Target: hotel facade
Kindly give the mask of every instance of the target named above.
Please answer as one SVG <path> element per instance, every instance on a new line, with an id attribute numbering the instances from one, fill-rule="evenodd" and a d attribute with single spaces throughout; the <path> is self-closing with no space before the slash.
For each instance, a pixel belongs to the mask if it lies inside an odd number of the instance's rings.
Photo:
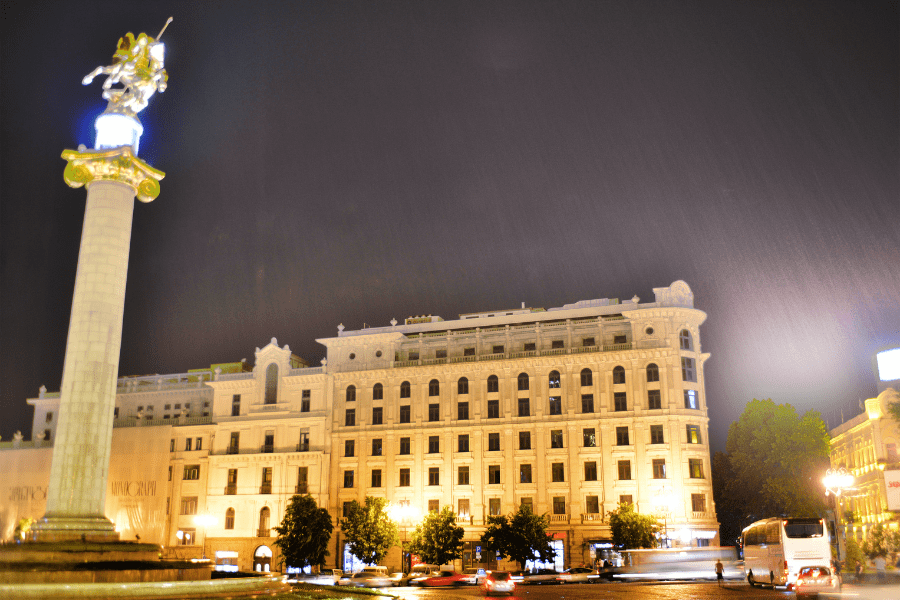
<path id="1" fill-rule="evenodd" d="M 622 502 L 633 503 L 638 512 L 657 515 L 664 525 L 663 542 L 674 547 L 718 544 L 718 524 L 713 503 L 707 409 L 700 327 L 707 315 L 693 306 L 693 294 L 685 282 L 654 290 L 655 301 L 596 299 L 549 309 L 527 308 L 466 314 L 449 321 L 435 316 L 412 317 L 384 326 L 350 331 L 339 325 L 336 337 L 316 340 L 326 348 L 321 366 L 311 366 L 275 341 L 256 349 L 254 362 L 225 363 L 179 374 L 119 378 L 105 511 L 123 538 L 160 543 L 169 556 L 213 558 L 219 569 L 279 570 L 274 530 L 294 493 L 308 493 L 332 514 L 335 524 L 328 566 L 352 567 L 338 523 L 348 503 L 379 496 L 415 515 L 450 505 L 465 530 L 464 556 L 457 566 L 491 562 L 478 544 L 488 515 L 511 513 L 524 503 L 549 516 L 559 569 L 593 561 L 611 540 L 606 514 Z M 28 401 L 35 409 L 31 441 L 0 442 L 0 474 L 7 488 L 0 514 L 0 534 L 8 540 L 20 518 L 43 516 L 60 396 L 44 391 Z M 393 569 L 401 568 L 401 548 L 393 548 L 384 563 Z M 401 521 L 401 540 L 407 542 L 416 522 Z"/>

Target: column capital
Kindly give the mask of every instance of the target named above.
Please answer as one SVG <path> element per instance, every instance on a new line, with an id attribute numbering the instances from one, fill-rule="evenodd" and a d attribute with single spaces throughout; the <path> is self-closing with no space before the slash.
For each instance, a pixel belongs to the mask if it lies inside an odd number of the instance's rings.
<path id="1" fill-rule="evenodd" d="M 68 161 L 64 171 L 64 180 L 71 188 L 77 188 L 96 181 L 117 181 L 131 186 L 139 200 L 146 203 L 151 201 L 159 195 L 160 189 L 159 181 L 165 177 L 165 173 L 152 167 L 133 154 L 131 147 L 124 146 L 107 150 L 87 150 L 82 147 L 77 150 L 64 150 L 61 156 Z"/>

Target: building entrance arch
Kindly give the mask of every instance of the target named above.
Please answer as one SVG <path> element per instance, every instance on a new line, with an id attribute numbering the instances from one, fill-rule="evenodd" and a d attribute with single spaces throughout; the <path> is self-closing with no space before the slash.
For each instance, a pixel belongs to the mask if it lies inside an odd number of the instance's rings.
<path id="1" fill-rule="evenodd" d="M 254 553 L 253 560 L 253 570 L 259 572 L 269 572 L 271 569 L 272 551 L 267 545 L 262 545 L 257 547 Z"/>

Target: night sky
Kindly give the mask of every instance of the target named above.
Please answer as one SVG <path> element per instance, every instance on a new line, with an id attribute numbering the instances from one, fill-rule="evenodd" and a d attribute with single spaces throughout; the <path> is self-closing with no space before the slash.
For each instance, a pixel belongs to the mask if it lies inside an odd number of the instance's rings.
<path id="1" fill-rule="evenodd" d="M 59 389 L 86 191 L 64 185 L 62 149 L 93 144 L 92 121 L 104 108 L 100 78 L 87 87 L 80 80 L 96 66 L 109 64 L 117 39 L 128 31 L 156 34 L 170 15 L 175 17 L 165 34 L 169 88 L 142 113 L 141 157 L 166 174 L 158 200 L 135 206 L 120 374 L 176 373 L 247 357 L 274 337 L 316 366 L 324 353 L 316 338 L 335 336 L 339 322 L 352 330 L 424 313 L 454 318 L 461 313 L 528 306 L 552 307 L 584 299 L 608 297 L 653 299 L 652 289 L 684 278 L 708 319 L 702 328 L 712 449 L 722 449 L 729 425 L 751 398 L 768 398 L 839 417 L 876 393 L 871 355 L 887 345 L 900 345 L 900 132 L 897 2 L 640 1 L 180 2 L 28 2 L 2 2 L 0 40 L 0 363 L 1 437 L 31 430 L 27 397 Z"/>

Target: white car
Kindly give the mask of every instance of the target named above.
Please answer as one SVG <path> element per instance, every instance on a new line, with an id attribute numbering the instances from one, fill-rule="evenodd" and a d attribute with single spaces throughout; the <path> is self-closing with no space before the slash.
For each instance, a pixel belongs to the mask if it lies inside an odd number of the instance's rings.
<path id="1" fill-rule="evenodd" d="M 563 583 L 591 583 L 596 582 L 599 576 L 597 572 L 589 568 L 581 567 L 573 567 L 559 574 L 557 580 Z"/>
<path id="2" fill-rule="evenodd" d="M 353 587 L 380 588 L 394 585 L 390 578 L 385 575 L 376 572 L 362 571 L 347 577 L 343 577 L 339 580 L 338 585 Z"/>

